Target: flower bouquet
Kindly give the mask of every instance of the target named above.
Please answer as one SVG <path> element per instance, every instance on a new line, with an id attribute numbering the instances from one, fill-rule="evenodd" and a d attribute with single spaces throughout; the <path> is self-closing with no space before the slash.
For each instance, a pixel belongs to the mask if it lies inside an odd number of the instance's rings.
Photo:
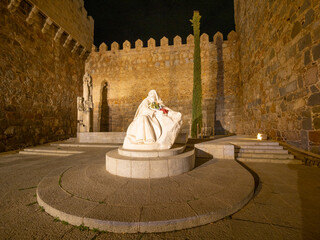
<path id="1" fill-rule="evenodd" d="M 153 102 L 149 104 L 149 106 L 150 108 L 160 110 L 161 105 L 160 107 L 159 103 L 155 102 Z"/>
<path id="2" fill-rule="evenodd" d="M 168 114 L 169 110 L 165 109 L 163 106 L 156 102 L 153 102 L 149 104 L 149 107 L 153 109 L 159 110 L 163 112 L 163 114 Z"/>

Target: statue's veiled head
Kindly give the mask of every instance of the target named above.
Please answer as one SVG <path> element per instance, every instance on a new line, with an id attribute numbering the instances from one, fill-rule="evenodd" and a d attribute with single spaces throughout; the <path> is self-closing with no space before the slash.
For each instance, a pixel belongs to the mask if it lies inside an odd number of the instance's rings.
<path id="1" fill-rule="evenodd" d="M 151 90 L 150 92 L 149 90 L 148 96 L 149 97 L 147 97 L 149 101 L 154 102 L 158 102 L 159 97 L 158 96 L 157 92 L 155 90 Z"/>

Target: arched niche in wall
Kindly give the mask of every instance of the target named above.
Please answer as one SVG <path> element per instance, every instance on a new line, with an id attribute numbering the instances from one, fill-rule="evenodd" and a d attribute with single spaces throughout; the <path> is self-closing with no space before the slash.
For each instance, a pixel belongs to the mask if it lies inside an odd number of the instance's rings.
<path id="1" fill-rule="evenodd" d="M 109 114 L 108 95 L 108 90 L 109 86 L 107 81 L 105 79 L 101 84 L 101 97 L 100 101 L 101 105 L 100 110 L 100 132 L 105 132 L 112 131 L 112 129 L 110 129 L 111 125 L 109 123 Z"/>

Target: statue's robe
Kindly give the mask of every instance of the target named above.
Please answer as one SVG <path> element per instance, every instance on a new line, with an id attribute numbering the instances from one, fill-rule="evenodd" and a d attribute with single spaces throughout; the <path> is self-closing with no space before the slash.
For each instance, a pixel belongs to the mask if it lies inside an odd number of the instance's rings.
<path id="1" fill-rule="evenodd" d="M 169 112 L 166 114 L 160 110 L 154 109 L 150 107 L 150 99 L 146 97 L 139 106 L 136 112 L 133 122 L 129 125 L 126 136 L 124 141 L 123 148 L 128 149 L 147 150 L 151 150 L 170 149 L 174 142 L 179 132 L 182 123 L 181 118 L 181 113 L 172 110 L 164 106 L 163 107 Z M 161 100 L 158 101 L 163 105 L 162 104 Z"/>

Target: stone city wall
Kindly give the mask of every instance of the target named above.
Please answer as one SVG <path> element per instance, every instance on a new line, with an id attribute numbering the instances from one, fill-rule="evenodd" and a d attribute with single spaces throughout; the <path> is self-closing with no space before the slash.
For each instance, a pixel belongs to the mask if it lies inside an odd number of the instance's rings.
<path id="1" fill-rule="evenodd" d="M 77 41 L 69 40 L 76 38 L 61 30 L 65 26 L 60 26 L 55 22 L 48 24 L 46 12 L 32 12 L 35 6 L 30 2 L 2 0 L 0 4 L 0 11 L 1 15 L 0 22 L 0 112 L 0 152 L 24 147 L 67 138 L 76 135 L 76 123 L 77 119 L 76 98 L 82 94 L 82 77 L 84 73 L 85 59 L 88 52 L 80 46 L 76 46 Z M 92 40 L 92 29 L 81 33 L 85 36 L 89 36 Z M 76 6 L 74 11 L 81 11 Z"/>
<path id="2" fill-rule="evenodd" d="M 92 17 L 87 15 L 87 11 L 84 7 L 84 0 L 55 0 L 51 1 L 45 0 L 29 0 L 32 4 L 36 6 L 39 10 L 44 12 L 51 20 L 61 27 L 85 48 L 90 50 L 93 42 L 94 21 Z"/>
<path id="3" fill-rule="evenodd" d="M 182 40 L 178 35 L 173 39 L 173 45 L 168 45 L 168 39 L 164 37 L 160 41 L 160 46 L 156 46 L 154 39 L 150 39 L 144 48 L 141 40 L 137 40 L 133 49 L 129 41 L 125 41 L 121 50 L 118 43 L 113 42 L 109 51 L 103 42 L 99 47 L 99 51 L 93 50 L 86 63 L 86 70 L 92 76 L 93 82 L 94 122 L 92 131 L 125 131 L 132 120 L 138 106 L 147 95 L 150 90 L 155 89 L 165 104 L 174 110 L 179 111 L 183 114 L 183 131 L 188 132 L 190 128 L 192 113 L 193 67 L 193 58 L 194 44 L 193 36 L 189 35 L 186 40 L 186 44 L 182 44 Z M 238 50 L 235 33 L 231 32 L 228 36 L 228 41 L 223 41 L 222 33 L 218 33 L 214 36 L 215 42 L 210 42 L 207 34 L 202 34 L 200 39 L 201 43 L 202 84 L 203 94 L 203 120 L 205 127 L 210 127 L 208 134 L 213 134 L 215 125 L 215 115 L 221 117 L 221 121 L 225 114 L 223 110 L 235 105 L 233 96 L 235 91 L 234 82 L 238 82 Z M 225 85 L 219 89 L 224 105 L 216 106 L 217 84 L 217 79 Z M 229 128 L 234 130 L 233 126 L 234 120 L 229 120 Z M 223 126 L 225 121 L 218 123 Z M 215 114 L 216 108 L 220 113 Z M 234 117 L 233 112 L 229 116 Z"/>
<path id="4" fill-rule="evenodd" d="M 240 79 L 242 86 L 242 101 L 241 120 L 237 126 L 237 133 L 254 134 L 261 132 L 268 134 L 272 139 L 281 140 L 316 153 L 320 153 L 320 84 L 319 80 L 320 50 L 320 0 L 297 0 L 293 1 L 267 0 L 234 0 L 236 31 L 239 36 L 240 60 Z"/>

